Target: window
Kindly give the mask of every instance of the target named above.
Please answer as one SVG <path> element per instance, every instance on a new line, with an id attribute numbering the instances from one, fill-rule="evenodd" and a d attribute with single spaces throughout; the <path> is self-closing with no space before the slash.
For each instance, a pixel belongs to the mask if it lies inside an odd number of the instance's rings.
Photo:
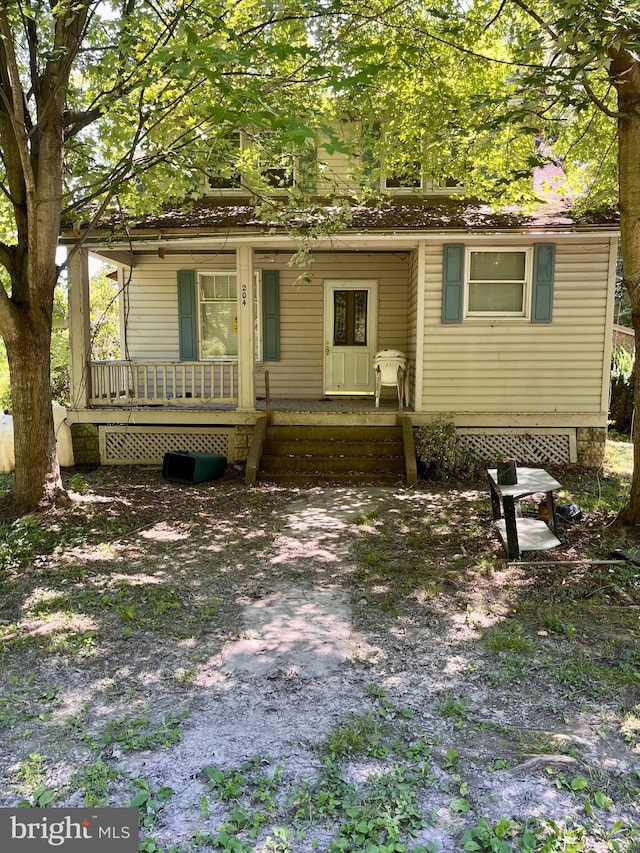
<path id="1" fill-rule="evenodd" d="M 295 160 L 294 156 L 283 150 L 273 134 L 264 131 L 254 142 L 259 152 L 260 166 L 260 172 L 262 176 L 272 188 L 281 190 L 293 187 L 295 183 Z"/>
<path id="2" fill-rule="evenodd" d="M 385 189 L 396 190 L 410 190 L 422 188 L 422 176 L 420 166 L 417 165 L 404 170 L 393 171 L 385 177 Z"/>
<path id="3" fill-rule="evenodd" d="M 237 282 L 235 273 L 200 273 L 198 277 L 199 285 L 199 325 L 200 359 L 207 359 L 237 357 L 238 351 L 237 318 Z"/>
<path id="4" fill-rule="evenodd" d="M 467 271 L 466 294 L 466 314 L 470 316 L 496 314 L 514 316 L 528 316 L 529 295 L 531 276 L 531 250 L 511 249 L 468 249 L 465 267 Z"/>
<path id="5" fill-rule="evenodd" d="M 199 336 L 200 359 L 205 360 L 220 358 L 227 359 L 238 357 L 237 277 L 235 272 L 203 272 L 198 274 Z M 256 360 L 262 360 L 262 317 L 260 291 L 260 276 L 256 271 L 255 335 Z"/>
<path id="6" fill-rule="evenodd" d="M 241 139 L 240 132 L 236 131 L 228 135 L 220 142 L 220 146 L 216 153 L 218 161 L 217 167 L 208 172 L 207 177 L 208 188 L 212 190 L 227 190 L 232 189 L 236 190 L 242 188 L 242 177 L 238 165 L 241 154 Z"/>

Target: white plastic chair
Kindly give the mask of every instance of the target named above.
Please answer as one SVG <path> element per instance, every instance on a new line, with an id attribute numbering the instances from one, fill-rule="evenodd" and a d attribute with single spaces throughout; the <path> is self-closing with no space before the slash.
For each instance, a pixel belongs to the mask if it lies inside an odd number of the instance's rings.
<path id="1" fill-rule="evenodd" d="M 406 380 L 408 361 L 406 356 L 402 351 L 391 349 L 386 349 L 376 353 L 374 357 L 375 385 L 375 407 L 379 407 L 380 394 L 382 386 L 393 386 L 397 387 L 399 407 L 407 404 L 407 393 Z"/>

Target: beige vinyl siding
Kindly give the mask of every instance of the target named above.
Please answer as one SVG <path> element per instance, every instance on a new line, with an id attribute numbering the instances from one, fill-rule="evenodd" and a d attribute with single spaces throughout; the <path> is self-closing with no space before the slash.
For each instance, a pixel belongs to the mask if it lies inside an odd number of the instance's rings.
<path id="1" fill-rule="evenodd" d="M 278 269 L 280 277 L 280 361 L 258 364 L 256 372 L 256 394 L 264 396 L 264 369 L 269 370 L 271 396 L 299 398 L 321 397 L 323 393 L 324 339 L 324 279 L 376 279 L 379 283 L 379 309 L 378 348 L 397 348 L 405 350 L 407 345 L 408 277 L 409 252 L 385 253 L 320 253 L 316 256 L 309 283 L 300 281 L 300 270 L 287 266 L 290 256 L 286 253 L 271 254 L 257 251 L 254 260 L 255 269 Z M 215 271 L 236 269 L 235 255 L 212 254 L 171 256 L 162 260 L 154 254 L 140 256 L 127 291 L 127 351 L 122 355 L 137 360 L 171 361 L 179 359 L 177 281 L 177 270 L 182 269 Z"/>
<path id="2" fill-rule="evenodd" d="M 122 347 L 122 355 L 136 360 L 174 361 L 179 359 L 177 274 L 178 269 L 196 269 L 212 271 L 227 270 L 235 272 L 236 268 L 235 254 L 224 255 L 213 252 L 209 255 L 184 255 L 161 259 L 156 254 L 138 256 L 124 299 L 124 308 L 126 331 L 126 350 Z"/>
<path id="3" fill-rule="evenodd" d="M 346 155 L 340 152 L 329 153 L 322 147 L 318 147 L 317 192 L 322 195 L 334 192 L 340 195 L 358 190 L 359 188 L 354 176 L 354 162 L 348 159 Z"/>
<path id="4" fill-rule="evenodd" d="M 608 315 L 609 241 L 595 244 L 556 240 L 556 257 L 553 320 L 550 324 L 533 324 L 525 318 L 468 318 L 459 324 L 441 324 L 442 246 L 433 246 L 428 250 L 426 270 L 423 401 L 426 412 L 560 413 L 564 412 L 601 413 L 603 394 L 603 361 L 607 345 L 606 320 Z M 512 240 L 508 245 L 531 245 L 531 241 L 518 243 Z"/>
<path id="5" fill-rule="evenodd" d="M 268 370 L 271 395 L 275 397 L 296 398 L 321 397 L 323 393 L 323 376 L 325 339 L 324 318 L 324 281 L 328 279 L 376 279 L 379 283 L 378 348 L 405 348 L 407 339 L 407 294 L 408 253 L 364 253 L 316 254 L 312 270 L 312 280 L 308 283 L 297 283 L 298 272 L 286 266 L 286 256 L 277 256 L 277 266 L 280 271 L 280 361 L 266 363 L 261 367 Z M 264 378 L 259 367 L 256 385 L 258 395 L 264 394 Z"/>

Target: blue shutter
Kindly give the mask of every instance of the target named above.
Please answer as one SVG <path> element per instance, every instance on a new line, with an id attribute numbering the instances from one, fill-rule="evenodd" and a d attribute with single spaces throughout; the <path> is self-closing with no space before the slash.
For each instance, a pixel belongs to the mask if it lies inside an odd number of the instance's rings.
<path id="1" fill-rule="evenodd" d="M 554 276 L 555 260 L 555 244 L 536 244 L 534 251 L 532 304 L 531 323 L 551 323 L 552 319 L 553 305 Z"/>
<path id="2" fill-rule="evenodd" d="M 265 270 L 262 274 L 262 314 L 263 336 L 263 361 L 278 361 L 280 357 L 280 310 L 279 287 L 279 270 Z"/>
<path id="3" fill-rule="evenodd" d="M 465 248 L 464 244 L 447 244 L 444 247 L 443 264 L 442 313 L 441 317 L 442 323 L 462 323 L 463 315 L 464 269 Z"/>
<path id="4" fill-rule="evenodd" d="M 193 270 L 180 270 L 177 274 L 179 324 L 179 360 L 196 360 L 196 307 L 195 276 Z"/>

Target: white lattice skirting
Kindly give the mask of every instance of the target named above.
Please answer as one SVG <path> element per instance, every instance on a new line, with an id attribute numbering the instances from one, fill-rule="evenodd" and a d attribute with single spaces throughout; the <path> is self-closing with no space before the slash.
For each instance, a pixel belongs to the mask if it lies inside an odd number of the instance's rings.
<path id="1" fill-rule="evenodd" d="M 498 454 L 515 458 L 519 463 L 528 465 L 575 463 L 577 458 L 576 430 L 570 429 L 532 430 L 514 429 L 493 430 L 481 429 L 462 429 L 457 430 L 463 442 L 479 459 L 493 462 Z"/>
<path id="2" fill-rule="evenodd" d="M 126 464 L 162 464 L 165 453 L 183 450 L 223 455 L 233 462 L 235 457 L 235 431 L 230 428 L 222 428 L 210 429 L 204 428 L 101 426 L 99 430 L 100 463 L 107 465 Z"/>

